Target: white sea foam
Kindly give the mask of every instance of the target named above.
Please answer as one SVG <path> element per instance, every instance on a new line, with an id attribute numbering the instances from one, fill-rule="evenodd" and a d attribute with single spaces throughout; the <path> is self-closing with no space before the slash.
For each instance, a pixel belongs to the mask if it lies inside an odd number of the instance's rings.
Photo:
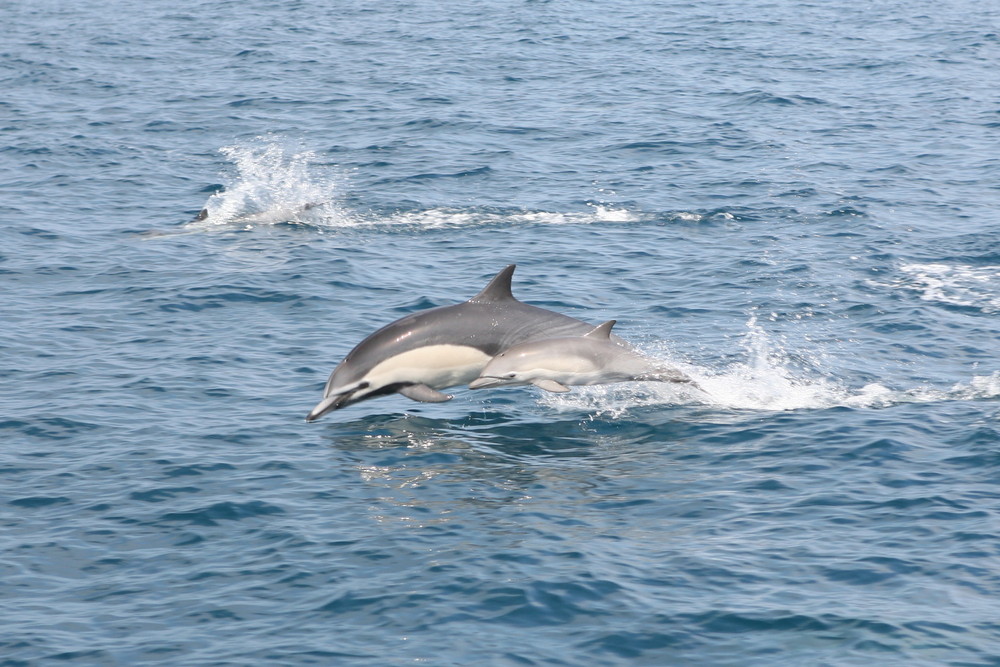
<path id="1" fill-rule="evenodd" d="M 917 292 L 922 300 L 948 305 L 977 308 L 986 313 L 1000 312 L 1000 266 L 993 265 L 979 266 L 964 264 L 930 263 L 912 263 L 899 266 L 905 276 L 889 284 L 892 287 Z"/>
<path id="2" fill-rule="evenodd" d="M 503 225 L 569 225 L 592 224 L 602 222 L 630 222 L 640 220 L 639 214 L 623 209 L 608 208 L 603 206 L 593 206 L 591 211 L 572 212 L 524 211 L 508 211 L 468 210 L 449 208 L 434 208 L 420 211 L 402 212 L 382 218 L 369 220 L 369 224 L 428 229 L 439 229 Z"/>
<path id="3" fill-rule="evenodd" d="M 668 358 L 660 359 L 683 370 L 697 382 L 701 391 L 686 385 L 645 382 L 574 388 L 573 392 L 565 394 L 544 394 L 540 401 L 556 409 L 583 410 L 612 417 L 620 416 L 630 409 L 654 405 L 703 405 L 726 410 L 783 411 L 839 407 L 882 408 L 897 404 L 957 400 L 991 399 L 1000 397 L 1000 371 L 987 376 L 974 376 L 969 383 L 958 383 L 947 389 L 924 387 L 908 389 L 893 389 L 876 382 L 855 388 L 840 379 L 795 368 L 787 354 L 776 350 L 755 319 L 751 317 L 744 340 L 745 359 L 720 370 L 706 368 Z"/>

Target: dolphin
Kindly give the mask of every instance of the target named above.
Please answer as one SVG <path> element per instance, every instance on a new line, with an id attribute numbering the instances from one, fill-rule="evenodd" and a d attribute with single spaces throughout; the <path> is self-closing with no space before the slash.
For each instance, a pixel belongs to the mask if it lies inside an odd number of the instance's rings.
<path id="1" fill-rule="evenodd" d="M 511 264 L 499 272 L 483 290 L 466 302 L 433 308 L 408 315 L 381 328 L 360 342 L 333 371 L 326 384 L 323 398 L 307 416 L 305 421 L 314 421 L 327 413 L 364 400 L 396 393 L 419 402 L 444 402 L 453 397 L 439 390 L 473 381 L 493 357 L 512 346 L 532 340 L 564 336 L 579 336 L 591 330 L 593 326 L 577 319 L 518 301 L 511 292 L 511 279 L 516 265 Z"/>
<path id="2" fill-rule="evenodd" d="M 582 336 L 551 338 L 526 342 L 512 346 L 491 359 L 478 377 L 469 384 L 470 389 L 531 384 L 549 392 L 569 392 L 569 386 L 605 384 L 629 381 L 653 381 L 695 384 L 692 379 L 679 370 L 661 365 L 613 341 L 610 332 L 617 321 L 611 319 Z"/>
<path id="3" fill-rule="evenodd" d="M 248 213 L 229 218 L 223 218 L 226 223 L 253 224 L 273 224 L 294 221 L 301 215 L 315 208 L 323 206 L 326 202 L 317 202 L 300 205 L 279 205 L 265 210 L 252 213 Z M 208 208 L 202 208 L 198 214 L 191 220 L 189 224 L 206 221 L 210 216 Z"/>

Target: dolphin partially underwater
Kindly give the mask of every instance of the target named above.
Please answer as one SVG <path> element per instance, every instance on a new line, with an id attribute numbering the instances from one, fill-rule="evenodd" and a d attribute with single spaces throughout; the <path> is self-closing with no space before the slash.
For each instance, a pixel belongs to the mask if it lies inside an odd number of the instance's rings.
<path id="1" fill-rule="evenodd" d="M 613 341 L 610 332 L 617 321 L 610 320 L 581 336 L 551 338 L 526 342 L 512 346 L 495 356 L 482 370 L 480 376 L 469 384 L 471 389 L 505 386 L 533 385 L 550 392 L 568 392 L 570 386 L 596 385 L 630 381 L 652 381 L 695 384 L 692 379 L 677 369 L 665 366 Z"/>
<path id="2" fill-rule="evenodd" d="M 364 400 L 397 393 L 419 402 L 443 402 L 453 398 L 439 390 L 468 383 L 477 378 L 490 360 L 512 346 L 538 339 L 582 335 L 592 330 L 593 326 L 577 319 L 518 301 L 511 292 L 511 278 L 515 268 L 513 264 L 500 271 L 480 293 L 463 303 L 433 308 L 408 315 L 383 327 L 360 342 L 333 371 L 326 384 L 323 398 L 307 416 L 305 421 L 314 421 L 327 413 Z"/>
<path id="3" fill-rule="evenodd" d="M 274 224 L 298 220 L 297 219 L 302 215 L 325 204 L 325 202 L 317 202 L 298 205 L 277 205 L 265 210 L 239 215 L 223 220 L 228 223 L 248 224 Z M 203 208 L 189 223 L 203 222 L 209 219 L 210 215 L 208 208 Z M 214 218 L 209 222 L 214 222 Z"/>

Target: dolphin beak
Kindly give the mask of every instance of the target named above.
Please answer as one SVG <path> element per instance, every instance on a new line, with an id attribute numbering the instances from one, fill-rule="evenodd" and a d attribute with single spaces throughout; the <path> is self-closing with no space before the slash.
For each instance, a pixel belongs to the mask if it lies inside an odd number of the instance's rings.
<path id="1" fill-rule="evenodd" d="M 368 382 L 359 381 L 342 387 L 331 393 L 327 393 L 321 402 L 316 405 L 306 418 L 306 422 L 311 422 L 318 419 L 327 413 L 366 398 L 354 399 L 355 395 L 361 390 L 368 388 L 369 384 Z M 327 388 L 329 390 L 329 381 Z"/>
<path id="2" fill-rule="evenodd" d="M 336 395 L 325 398 L 318 404 L 314 408 L 306 417 L 306 422 L 311 422 L 316 420 L 325 414 L 338 408 L 338 404 L 342 401 L 343 397 L 342 395 Z"/>
<path id="3" fill-rule="evenodd" d="M 306 422 L 313 422 L 329 412 L 342 408 L 349 403 L 356 390 L 352 390 L 347 392 L 331 395 L 325 398 L 313 408 L 306 418 Z"/>
<path id="4" fill-rule="evenodd" d="M 503 378 L 488 376 L 482 376 L 475 379 L 468 385 L 470 389 L 490 388 L 491 387 L 501 386 L 505 384 Z"/>

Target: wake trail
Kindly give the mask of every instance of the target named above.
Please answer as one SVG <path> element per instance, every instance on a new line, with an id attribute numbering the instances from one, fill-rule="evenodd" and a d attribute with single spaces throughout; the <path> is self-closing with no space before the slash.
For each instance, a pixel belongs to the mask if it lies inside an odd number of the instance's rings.
<path id="1" fill-rule="evenodd" d="M 789 358 L 784 353 L 773 351 L 766 334 L 751 317 L 744 339 L 745 359 L 720 370 L 664 359 L 659 360 L 675 366 L 694 379 L 701 390 L 686 385 L 649 382 L 627 383 L 574 388 L 574 393 L 542 396 L 541 402 L 557 409 L 589 411 L 613 417 L 621 415 L 634 408 L 662 405 L 701 405 L 724 410 L 777 412 L 784 411 L 826 409 L 838 407 L 865 408 L 884 408 L 899 404 L 1000 398 L 1000 370 L 989 375 L 973 376 L 968 382 L 959 382 L 946 389 L 922 386 L 906 389 L 894 389 L 879 383 L 869 383 L 855 388 L 839 379 L 812 375 L 793 369 Z"/>
<path id="2" fill-rule="evenodd" d="M 208 197 L 197 217 L 183 226 L 185 232 L 242 229 L 288 224 L 311 226 L 323 232 L 352 229 L 422 231 L 500 226 L 546 226 L 643 223 L 664 218 L 674 221 L 688 222 L 702 220 L 707 215 L 685 212 L 658 214 L 635 211 L 603 203 L 589 203 L 587 210 L 568 212 L 487 208 L 433 207 L 415 210 L 382 212 L 349 210 L 342 202 L 349 182 L 344 170 L 325 162 L 314 152 L 273 136 L 262 136 L 249 141 L 221 148 L 220 152 L 230 164 L 221 176 L 224 188 Z M 730 214 L 716 212 L 706 217 L 724 220 L 733 218 Z"/>

